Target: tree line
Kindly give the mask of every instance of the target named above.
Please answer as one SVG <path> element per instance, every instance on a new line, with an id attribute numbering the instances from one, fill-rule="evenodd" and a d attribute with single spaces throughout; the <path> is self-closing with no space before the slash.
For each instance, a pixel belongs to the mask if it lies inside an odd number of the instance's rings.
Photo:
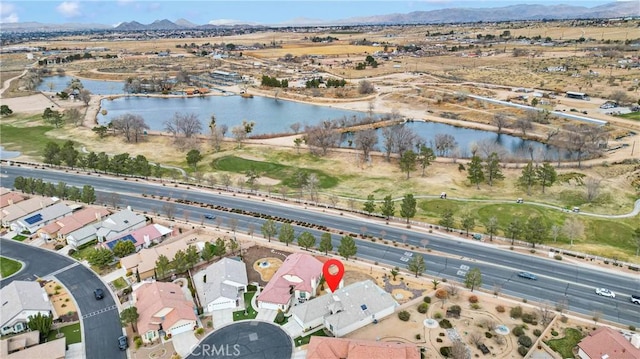
<path id="1" fill-rule="evenodd" d="M 64 182 L 60 182 L 56 184 L 49 182 L 45 182 L 39 178 L 35 178 L 18 176 L 14 181 L 14 187 L 15 189 L 27 194 L 36 194 L 49 197 L 57 197 L 64 200 L 66 199 L 74 201 L 78 201 L 89 204 L 94 203 L 96 200 L 95 188 L 89 185 L 84 185 L 81 189 L 74 186 L 69 186 Z"/>

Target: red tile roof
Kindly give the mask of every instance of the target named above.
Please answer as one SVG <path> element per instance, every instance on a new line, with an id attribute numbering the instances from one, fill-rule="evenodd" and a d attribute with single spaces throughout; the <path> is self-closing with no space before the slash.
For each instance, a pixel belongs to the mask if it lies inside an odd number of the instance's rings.
<path id="1" fill-rule="evenodd" d="M 419 349 L 414 344 L 359 340 L 312 336 L 307 349 L 306 359 L 420 359 Z"/>
<path id="2" fill-rule="evenodd" d="M 322 274 L 323 264 L 311 255 L 303 253 L 295 253 L 288 256 L 261 293 L 257 299 L 264 302 L 283 304 L 287 304 L 291 298 L 290 286 L 294 286 L 295 290 L 304 291 L 314 294 L 311 282 L 313 279 L 317 284 Z"/>
<path id="3" fill-rule="evenodd" d="M 64 236 L 72 232 L 89 224 L 96 222 L 109 215 L 110 213 L 107 209 L 98 207 L 99 208 L 89 207 L 80 210 L 70 215 L 48 224 L 41 229 L 43 231 L 52 235 L 58 234 L 59 235 Z"/>
<path id="4" fill-rule="evenodd" d="M 145 283 L 134 291 L 136 299 L 135 305 L 139 314 L 137 325 L 139 333 L 145 333 L 151 330 L 158 330 L 160 322 L 164 330 L 168 331 L 176 323 L 181 320 L 195 321 L 196 319 L 193 308 L 193 302 L 186 299 L 182 289 L 179 285 L 172 283 L 157 282 Z M 155 315 L 162 312 L 166 313 L 163 318 Z M 171 310 L 167 313 L 165 310 Z"/>
<path id="5" fill-rule="evenodd" d="M 607 354 L 609 359 L 640 359 L 640 349 L 635 347 L 619 332 L 608 327 L 603 326 L 592 332 L 578 343 L 579 348 L 592 359 L 599 359 L 604 358 Z"/>

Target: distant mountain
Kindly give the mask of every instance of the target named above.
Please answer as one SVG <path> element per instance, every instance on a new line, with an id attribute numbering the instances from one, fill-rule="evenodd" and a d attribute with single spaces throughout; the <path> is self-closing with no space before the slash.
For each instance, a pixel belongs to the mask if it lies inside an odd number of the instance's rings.
<path id="1" fill-rule="evenodd" d="M 184 28 L 166 19 L 162 19 L 164 20 L 157 20 L 152 23 L 148 25 L 147 25 L 145 30 L 173 30 L 180 29 Z"/>
<path id="2" fill-rule="evenodd" d="M 188 29 L 196 28 L 198 25 L 191 22 L 185 19 L 181 18 L 182 19 L 179 19 L 174 22 L 175 24 L 184 28 L 190 28 Z"/>
<path id="3" fill-rule="evenodd" d="M 123 31 L 133 31 L 144 30 L 146 29 L 146 25 L 144 25 L 136 21 L 132 21 L 130 22 L 123 22 L 114 28 L 114 30 Z"/>

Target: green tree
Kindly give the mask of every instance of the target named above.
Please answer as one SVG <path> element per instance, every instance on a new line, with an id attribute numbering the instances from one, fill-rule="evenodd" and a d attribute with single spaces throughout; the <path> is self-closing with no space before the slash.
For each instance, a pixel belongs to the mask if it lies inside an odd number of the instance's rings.
<path id="1" fill-rule="evenodd" d="M 75 149 L 73 141 L 68 140 L 64 144 L 59 153 L 61 159 L 67 166 L 72 168 L 75 167 L 79 156 L 79 152 Z"/>
<path id="2" fill-rule="evenodd" d="M 557 179 L 557 175 L 556 171 L 550 163 L 546 162 L 543 165 L 536 168 L 536 177 L 537 181 L 541 184 L 542 188 L 542 193 L 545 193 L 545 187 L 550 187 L 555 183 Z"/>
<path id="3" fill-rule="evenodd" d="M 186 261 L 189 268 L 193 268 L 199 261 L 200 257 L 200 254 L 197 247 L 194 245 L 190 245 L 187 247 L 186 254 Z"/>
<path id="4" fill-rule="evenodd" d="M 195 170 L 197 166 L 198 162 L 200 162 L 203 158 L 203 157 L 199 150 L 195 149 L 192 149 L 187 153 L 186 158 L 187 164 L 193 168 Z"/>
<path id="5" fill-rule="evenodd" d="M 171 269 L 171 263 L 167 257 L 163 254 L 159 255 L 155 263 L 155 268 L 157 279 L 161 279 L 165 278 L 168 273 Z"/>
<path id="6" fill-rule="evenodd" d="M 480 156 L 474 155 L 471 160 L 467 167 L 467 173 L 468 173 L 467 177 L 471 183 L 476 185 L 477 189 L 479 189 L 479 185 L 485 178 L 483 170 L 482 162 Z"/>
<path id="7" fill-rule="evenodd" d="M 400 169 L 404 172 L 406 172 L 407 176 L 406 178 L 409 179 L 410 175 L 410 172 L 415 171 L 416 167 L 416 161 L 417 157 L 415 153 L 411 150 L 407 150 L 402 153 L 399 161 Z"/>
<path id="8" fill-rule="evenodd" d="M 319 250 L 324 252 L 327 256 L 328 252 L 333 250 L 333 246 L 331 238 L 331 234 L 327 232 L 325 232 L 321 235 L 321 239 L 319 245 Z"/>
<path id="9" fill-rule="evenodd" d="M 177 273 L 181 273 L 186 272 L 189 267 L 189 262 L 188 264 L 186 252 L 185 250 L 178 250 L 175 254 L 172 262 L 172 266 L 176 271 Z"/>
<path id="10" fill-rule="evenodd" d="M 479 268 L 472 268 L 466 273 L 465 278 L 465 287 L 471 289 L 471 293 L 476 287 L 480 287 L 482 284 L 482 276 L 481 272 Z"/>
<path id="11" fill-rule="evenodd" d="M 46 108 L 43 113 L 42 117 L 45 122 L 53 125 L 57 128 L 61 126 L 64 122 L 64 119 L 63 114 L 56 110 L 51 110 L 51 108 Z"/>
<path id="12" fill-rule="evenodd" d="M 363 206 L 363 210 L 369 214 L 370 216 L 375 210 L 374 196 L 373 194 L 369 194 Z"/>
<path id="13" fill-rule="evenodd" d="M 120 314 L 120 319 L 123 326 L 126 326 L 130 324 L 132 327 L 133 332 L 136 333 L 137 329 L 136 325 L 139 318 L 139 314 L 136 307 L 134 305 L 123 310 Z"/>
<path id="14" fill-rule="evenodd" d="M 57 143 L 51 141 L 46 143 L 43 154 L 44 160 L 45 163 L 51 165 L 58 165 L 61 163 L 60 154 L 61 149 Z"/>
<path id="15" fill-rule="evenodd" d="M 109 169 L 117 175 L 129 173 L 130 169 L 130 164 L 131 162 L 129 153 L 121 153 L 113 156 L 113 157 L 109 162 Z"/>
<path id="16" fill-rule="evenodd" d="M 268 219 L 270 220 L 265 221 L 261 227 L 261 231 L 263 236 L 268 239 L 268 242 L 270 242 L 272 237 L 276 235 L 277 235 L 277 227 L 275 222 L 272 219 Z"/>
<path id="17" fill-rule="evenodd" d="M 133 172 L 138 174 L 146 178 L 150 176 L 152 172 L 152 168 L 150 163 L 148 161 L 144 155 L 137 155 L 134 159 L 131 165 Z"/>
<path id="18" fill-rule="evenodd" d="M 422 177 L 426 176 L 425 175 L 425 171 L 428 166 L 430 166 L 431 162 L 435 160 L 436 157 L 434 152 L 432 148 L 421 145 L 420 147 L 420 151 L 418 156 L 418 160 L 420 164 L 422 171 Z"/>
<path id="19" fill-rule="evenodd" d="M 96 201 L 96 197 L 95 190 L 92 186 L 88 185 L 84 185 L 82 189 L 82 193 L 80 199 L 83 203 L 91 204 L 95 202 Z"/>
<path id="20" fill-rule="evenodd" d="M 206 262 L 207 262 L 214 258 L 215 254 L 215 245 L 209 242 L 205 242 L 203 249 L 201 253 L 201 258 Z"/>
<path id="21" fill-rule="evenodd" d="M 400 211 L 400 215 L 404 218 L 406 218 L 407 225 L 409 225 L 410 218 L 414 217 L 416 213 L 416 200 L 412 194 L 405 194 L 402 201 Z"/>
<path id="22" fill-rule="evenodd" d="M 395 208 L 391 195 L 388 195 L 384 197 L 383 202 L 380 206 L 381 213 L 385 216 L 387 220 L 395 214 Z"/>
<path id="23" fill-rule="evenodd" d="M 315 246 L 316 240 L 315 236 L 311 233 L 306 231 L 302 233 L 301 233 L 298 238 L 298 245 L 302 247 L 306 250 L 307 250 L 312 247 Z"/>
<path id="24" fill-rule="evenodd" d="M 511 244 L 512 245 L 513 245 L 515 240 L 519 238 L 519 237 L 522 233 L 523 229 L 523 225 L 522 224 L 518 218 L 514 218 L 509 224 L 505 231 L 508 236 L 512 239 Z"/>
<path id="25" fill-rule="evenodd" d="M 226 247 L 224 239 L 220 238 L 217 238 L 216 240 L 215 247 L 215 255 L 218 256 L 223 256 L 226 252 Z"/>
<path id="26" fill-rule="evenodd" d="M 527 194 L 531 196 L 531 188 L 535 183 L 537 179 L 536 173 L 536 169 L 535 169 L 532 161 L 529 161 L 525 167 L 523 168 L 522 173 L 517 182 L 522 186 L 527 188 Z"/>
<path id="27" fill-rule="evenodd" d="M 447 231 L 452 228 L 454 224 L 453 211 L 450 209 L 446 209 L 443 213 L 441 218 L 439 222 L 439 225 L 446 228 Z"/>
<path id="28" fill-rule="evenodd" d="M 8 107 L 10 106 L 6 105 L 2 104 L 4 105 L 0 105 L 0 115 L 3 116 L 8 116 L 12 114 L 14 112 Z"/>
<path id="29" fill-rule="evenodd" d="M 134 243 L 129 240 L 125 240 L 117 242 L 113 248 L 113 252 L 115 256 L 119 258 L 123 258 L 130 254 L 134 253 L 136 249 Z"/>
<path id="30" fill-rule="evenodd" d="M 493 181 L 496 180 L 504 179 L 504 175 L 502 173 L 500 165 L 500 160 L 498 155 L 496 152 L 492 152 L 489 156 L 486 161 L 485 167 L 487 178 L 488 183 L 491 187 L 493 185 Z"/>
<path id="31" fill-rule="evenodd" d="M 396 280 L 396 276 L 400 273 L 400 268 L 396 266 L 396 267 L 393 268 L 390 272 L 390 273 L 392 276 L 394 281 Z"/>
<path id="32" fill-rule="evenodd" d="M 543 242 L 543 240 L 547 238 L 549 229 L 547 225 L 540 216 L 534 216 L 528 218 L 526 225 L 526 230 L 524 234 L 524 238 L 527 242 L 531 243 L 533 248 L 535 248 L 535 245 Z"/>
<path id="33" fill-rule="evenodd" d="M 51 314 L 45 315 L 42 313 L 38 313 L 35 315 L 29 315 L 27 325 L 30 330 L 35 331 L 39 331 L 40 339 L 41 342 L 45 340 L 50 332 L 53 322 L 53 317 Z"/>
<path id="34" fill-rule="evenodd" d="M 90 265 L 95 266 L 102 268 L 106 267 L 109 264 L 113 261 L 114 255 L 112 251 L 108 249 L 104 248 L 93 249 L 93 250 L 88 253 L 87 259 Z"/>
<path id="35" fill-rule="evenodd" d="M 279 236 L 279 241 L 286 244 L 288 246 L 294 239 L 294 230 L 291 224 L 287 223 L 285 223 L 280 227 Z"/>
<path id="36" fill-rule="evenodd" d="M 92 131 L 96 133 L 99 137 L 101 139 L 103 139 L 106 135 L 108 131 L 108 129 L 106 126 L 102 125 L 100 126 L 96 126 L 92 128 Z"/>
<path id="37" fill-rule="evenodd" d="M 254 168 L 252 167 L 244 174 L 247 178 L 246 183 L 252 191 L 257 189 L 257 181 L 260 177 L 260 173 Z"/>
<path id="38" fill-rule="evenodd" d="M 68 190 L 68 194 L 67 196 L 69 200 L 74 201 L 79 201 L 81 198 L 81 190 L 78 188 L 74 186 L 70 186 Z"/>
<path id="39" fill-rule="evenodd" d="M 468 211 L 464 211 L 462 214 L 461 219 L 461 226 L 466 232 L 467 237 L 469 235 L 469 231 L 474 228 L 475 224 L 475 218 L 472 213 Z"/>
<path id="40" fill-rule="evenodd" d="M 417 255 L 412 256 L 407 265 L 410 272 L 414 273 L 414 274 L 416 278 L 423 273 L 426 269 L 426 263 L 425 263 L 423 255 L 419 254 L 415 254 Z"/>
<path id="41" fill-rule="evenodd" d="M 497 233 L 499 228 L 497 216 L 491 216 L 484 224 L 486 229 L 486 233 L 490 235 L 490 241 L 493 241 L 493 237 L 498 234 Z"/>
<path id="42" fill-rule="evenodd" d="M 97 153 L 96 169 L 100 171 L 106 172 L 109 169 L 111 160 L 110 159 L 108 155 L 104 152 Z"/>
<path id="43" fill-rule="evenodd" d="M 341 240 L 340 244 L 338 248 L 338 253 L 347 260 L 351 257 L 356 255 L 357 251 L 357 247 L 354 238 L 350 236 L 346 235 L 341 238 Z"/>

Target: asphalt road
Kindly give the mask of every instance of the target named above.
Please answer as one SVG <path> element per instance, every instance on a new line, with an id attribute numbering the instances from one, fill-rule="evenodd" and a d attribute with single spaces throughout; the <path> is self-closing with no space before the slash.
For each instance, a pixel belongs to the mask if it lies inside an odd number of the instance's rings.
<path id="1" fill-rule="evenodd" d="M 133 209 L 163 214 L 162 205 L 168 202 L 139 195 L 143 194 L 183 199 L 218 205 L 223 207 L 270 214 L 295 220 L 313 223 L 349 233 L 367 233 L 379 237 L 383 232 L 385 239 L 422 247 L 422 241 L 426 239 L 431 250 L 448 254 L 444 256 L 426 255 L 427 274 L 449 279 L 462 280 L 469 268 L 479 267 L 483 275 L 483 287 L 492 291 L 498 288 L 500 292 L 527 299 L 541 301 L 553 307 L 560 301 L 566 302 L 571 310 L 590 316 L 599 313 L 603 318 L 627 325 L 640 326 L 640 308 L 630 303 L 629 298 L 632 293 L 640 293 L 640 275 L 634 276 L 521 254 L 475 241 L 467 241 L 451 237 L 429 234 L 389 225 L 380 220 L 350 216 L 338 216 L 316 210 L 308 210 L 292 203 L 280 203 L 264 202 L 255 196 L 221 194 L 194 189 L 177 188 L 170 184 L 152 184 L 135 180 L 77 173 L 68 173 L 43 169 L 2 166 L 3 180 L 12 183 L 14 176 L 37 177 L 55 182 L 63 181 L 70 185 L 81 186 L 88 183 L 108 199 L 111 193 L 119 193 L 119 206 L 130 205 Z M 263 220 L 258 218 L 193 206 L 176 204 L 175 216 L 181 218 L 187 213 L 192 221 L 215 225 L 217 221 L 204 219 L 205 213 L 214 214 L 227 225 L 232 218 L 238 221 L 238 230 L 245 230 L 252 225 L 254 231 L 259 233 Z M 412 251 L 357 239 L 358 249 L 357 257 L 406 268 L 408 259 Z M 617 293 L 616 299 L 600 297 L 595 294 L 595 287 L 605 287 Z M 529 281 L 515 276 L 520 271 L 530 271 L 539 277 L 538 281 Z M 314 233 L 318 239 L 320 232 L 301 227 L 294 226 L 297 235 L 305 230 Z M 339 245 L 339 236 L 333 235 L 334 250 Z"/>
<path id="2" fill-rule="evenodd" d="M 112 295 L 105 295 L 104 299 L 98 301 L 94 298 L 93 290 L 97 288 L 105 288 L 105 293 L 109 293 L 102 281 L 94 272 L 83 265 L 69 258 L 47 250 L 6 239 L 0 239 L 0 255 L 22 261 L 26 265 L 15 275 L 0 281 L 0 288 L 5 286 L 14 280 L 23 280 L 32 281 L 38 278 L 53 276 L 69 290 L 75 301 L 81 317 L 83 332 L 83 342 L 87 358 L 102 358 L 107 359 L 126 358 L 126 352 L 118 350 L 117 338 L 122 335 L 122 327 L 120 323 L 118 311 Z"/>

